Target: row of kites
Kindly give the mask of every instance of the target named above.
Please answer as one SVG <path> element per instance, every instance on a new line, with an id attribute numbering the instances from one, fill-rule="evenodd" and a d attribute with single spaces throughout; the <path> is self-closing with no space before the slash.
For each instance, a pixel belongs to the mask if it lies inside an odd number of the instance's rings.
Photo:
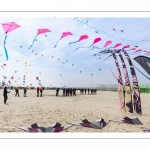
<path id="1" fill-rule="evenodd" d="M 4 44 L 4 49 L 7 61 L 9 57 L 8 56 L 8 52 L 6 48 L 6 41 L 8 33 L 13 31 L 18 28 L 20 27 L 22 27 L 14 22 L 9 22 L 1 24 L 5 33 Z M 75 49 L 75 51 L 79 49 L 80 48 L 89 48 L 93 46 L 92 50 L 95 49 L 101 49 L 106 47 L 111 44 L 112 44 L 112 41 L 110 40 L 106 41 L 106 42 L 103 47 L 99 48 L 100 47 L 95 47 L 94 45 L 102 40 L 100 37 L 96 37 L 98 38 L 95 38 L 92 44 L 86 47 L 79 47 Z M 37 30 L 37 33 L 30 47 L 28 48 L 31 49 L 31 47 L 32 47 L 34 43 L 37 39 L 36 39 L 38 35 L 43 34 L 49 32 L 53 32 L 49 29 L 45 28 L 41 28 Z M 59 41 L 68 36 L 73 35 L 71 32 L 63 32 L 60 38 L 56 43 L 54 47 L 55 48 L 56 48 L 59 42 Z M 77 41 L 71 42 L 70 41 L 69 45 L 79 42 L 83 40 L 85 40 L 90 37 L 86 34 L 85 35 L 81 35 Z M 143 52 L 147 54 L 147 55 L 150 54 L 150 51 L 140 49 L 136 49 L 135 47 L 130 49 L 130 50 L 134 50 L 136 52 Z M 122 43 L 118 43 L 116 44 L 115 45 L 115 46 L 109 48 L 116 48 L 123 45 L 120 44 Z M 129 48 L 129 45 L 125 46 L 121 49 Z"/>

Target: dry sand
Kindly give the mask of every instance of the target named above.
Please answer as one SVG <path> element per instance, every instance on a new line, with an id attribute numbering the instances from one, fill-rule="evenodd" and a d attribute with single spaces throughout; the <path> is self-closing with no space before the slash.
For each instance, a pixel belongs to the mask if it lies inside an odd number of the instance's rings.
<path id="1" fill-rule="evenodd" d="M 55 96 L 55 91 L 49 90 L 44 90 L 43 97 L 36 97 L 36 90 L 27 90 L 27 97 L 23 97 L 23 92 L 24 91 L 20 90 L 20 97 L 15 97 L 15 91 L 11 89 L 11 93 L 8 93 L 8 99 L 7 101 L 8 105 L 4 105 L 3 98 L 3 90 L 0 90 L 0 132 L 27 132 L 17 128 L 19 126 L 29 126 L 34 123 L 37 123 L 43 126 L 47 127 L 57 122 L 64 124 L 68 124 L 65 122 L 74 122 L 79 121 L 84 119 L 88 119 L 90 121 L 95 121 L 100 118 L 104 118 L 106 120 L 115 120 L 120 119 L 126 116 L 131 117 L 135 116 L 134 114 L 124 113 L 120 111 L 119 106 L 117 92 L 98 91 L 96 95 L 80 95 L 78 90 L 77 92 L 77 96 L 73 97 L 62 97 L 62 91 L 60 91 L 58 97 Z M 81 132 L 83 133 L 88 132 L 92 133 L 99 132 L 144 132 L 141 130 L 150 129 L 150 94 L 141 94 L 141 99 L 143 115 L 136 115 L 144 125 L 133 125 L 115 122 L 109 122 L 107 126 L 100 130 L 98 129 L 89 128 L 78 126 L 74 126 L 62 132 Z"/>

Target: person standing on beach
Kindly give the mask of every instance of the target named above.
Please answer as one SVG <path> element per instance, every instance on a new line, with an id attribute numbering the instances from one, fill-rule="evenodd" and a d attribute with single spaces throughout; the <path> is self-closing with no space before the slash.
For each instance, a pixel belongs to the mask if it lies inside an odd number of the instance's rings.
<path id="1" fill-rule="evenodd" d="M 75 89 L 75 97 L 76 95 L 76 87 Z"/>
<path id="2" fill-rule="evenodd" d="M 40 90 L 38 86 L 37 88 L 37 97 L 39 97 L 39 90 Z"/>
<path id="3" fill-rule="evenodd" d="M 93 89 L 91 89 L 91 94 L 93 94 Z"/>
<path id="4" fill-rule="evenodd" d="M 18 87 L 15 88 L 16 95 L 14 96 L 17 96 L 17 94 L 19 98 L 19 91 Z"/>
<path id="5" fill-rule="evenodd" d="M 63 90 L 63 96 L 65 96 L 65 87 Z"/>
<path id="6" fill-rule="evenodd" d="M 86 93 L 86 88 L 85 90 L 85 95 Z"/>
<path id="7" fill-rule="evenodd" d="M 57 88 L 56 92 L 56 96 L 58 96 L 59 90 L 59 88 Z"/>
<path id="8" fill-rule="evenodd" d="M 4 99 L 4 103 L 5 105 L 8 98 L 7 93 L 10 93 L 11 91 L 8 92 L 7 89 L 7 87 L 5 87 L 3 93 Z"/>
<path id="9" fill-rule="evenodd" d="M 43 97 L 42 92 L 43 92 L 43 88 L 41 86 L 40 91 L 40 97 Z"/>
<path id="10" fill-rule="evenodd" d="M 70 92 L 70 96 L 72 96 L 73 89 L 71 87 Z"/>
<path id="11" fill-rule="evenodd" d="M 24 97 L 26 97 L 27 90 L 25 86 L 24 89 Z"/>
<path id="12" fill-rule="evenodd" d="M 66 97 L 68 94 L 68 89 L 66 89 Z"/>
<path id="13" fill-rule="evenodd" d="M 88 87 L 88 94 L 89 96 L 89 91 L 90 91 Z"/>

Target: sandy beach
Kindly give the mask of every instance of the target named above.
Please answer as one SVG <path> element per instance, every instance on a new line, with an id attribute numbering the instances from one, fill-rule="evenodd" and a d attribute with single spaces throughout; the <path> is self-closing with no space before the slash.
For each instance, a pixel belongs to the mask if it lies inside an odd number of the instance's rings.
<path id="1" fill-rule="evenodd" d="M 57 122 L 63 124 L 67 124 L 67 122 L 76 122 L 84 119 L 88 119 L 90 121 L 95 121 L 101 118 L 108 120 L 116 120 L 124 118 L 126 116 L 130 117 L 134 117 L 136 114 L 132 114 L 121 112 L 119 108 L 119 103 L 118 99 L 117 92 L 98 91 L 96 95 L 80 95 L 79 91 L 77 91 L 77 95 L 73 97 L 63 97 L 62 90 L 59 93 L 58 97 L 55 96 L 56 92 L 53 90 L 44 90 L 43 97 L 36 97 L 36 90 L 27 90 L 27 97 L 23 97 L 23 90 L 20 90 L 20 97 L 15 97 L 15 91 L 11 89 L 11 93 L 8 93 L 8 99 L 7 101 L 8 105 L 4 105 L 3 98 L 3 90 L 0 90 L 0 132 L 20 132 L 24 133 L 24 130 L 18 129 L 19 126 L 29 126 L 34 123 L 38 123 L 42 126 L 47 127 Z M 141 130 L 150 129 L 150 113 L 149 109 L 150 107 L 149 94 L 141 94 L 142 109 L 143 115 L 136 115 L 144 125 L 133 125 L 115 122 L 110 121 L 107 126 L 100 130 L 99 129 L 87 128 L 79 126 L 73 126 L 61 132 L 81 132 L 83 133 L 88 132 L 92 133 L 97 132 L 97 133 L 102 132 L 133 132 L 144 132 Z"/>

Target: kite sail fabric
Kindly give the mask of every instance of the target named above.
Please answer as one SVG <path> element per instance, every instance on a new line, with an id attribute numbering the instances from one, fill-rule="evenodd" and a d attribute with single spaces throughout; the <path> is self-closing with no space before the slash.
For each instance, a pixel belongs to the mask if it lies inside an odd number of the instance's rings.
<path id="1" fill-rule="evenodd" d="M 79 126 L 92 128 L 97 129 L 101 129 L 106 126 L 109 122 L 109 120 L 105 120 L 102 118 L 100 118 L 100 120 L 95 121 L 97 122 L 90 122 L 86 119 L 83 120 L 78 122 L 68 123 L 70 124 Z"/>
<path id="2" fill-rule="evenodd" d="M 80 36 L 79 40 L 74 42 L 70 42 L 69 45 L 75 43 L 80 42 L 82 40 L 89 38 L 88 35 L 83 35 L 81 36 Z"/>
<path id="3" fill-rule="evenodd" d="M 148 79 L 150 80 L 150 78 L 147 76 L 135 66 L 134 66 L 138 71 Z"/>
<path id="4" fill-rule="evenodd" d="M 41 126 L 36 123 L 34 124 L 30 125 L 32 126 L 23 127 L 19 127 L 19 129 L 22 129 L 29 132 L 35 132 L 33 133 L 37 132 L 35 133 L 40 132 L 59 132 L 64 130 L 72 126 L 73 125 L 61 125 L 60 123 L 56 123 L 53 125 L 49 127 L 48 128 L 44 127 Z"/>
<path id="5" fill-rule="evenodd" d="M 150 58 L 145 56 L 137 56 L 139 57 L 135 57 L 134 60 L 147 72 L 150 76 Z"/>
<path id="6" fill-rule="evenodd" d="M 102 40 L 101 39 L 99 36 L 98 38 L 97 38 L 92 42 L 94 43 L 87 47 L 79 47 L 75 49 L 75 51 L 80 48 L 88 48 L 92 47 L 92 46 Z"/>
<path id="7" fill-rule="evenodd" d="M 139 125 L 143 125 L 139 119 L 135 116 L 135 117 L 130 118 L 126 116 L 127 117 L 122 118 L 124 119 L 116 120 L 111 120 L 111 121 L 123 123 L 132 124 Z"/>
<path id="8" fill-rule="evenodd" d="M 8 23 L 3 23 L 2 26 L 4 31 L 6 35 L 5 34 L 4 44 L 4 48 L 7 61 L 8 59 L 8 53 L 5 45 L 6 45 L 7 34 L 10 32 L 11 32 L 16 29 L 20 27 L 19 25 L 13 22 L 6 22 Z"/>
<path id="9" fill-rule="evenodd" d="M 120 104 L 120 108 L 121 110 L 125 110 L 125 103 L 123 89 L 123 83 L 120 69 L 118 61 L 114 52 L 112 51 L 111 51 L 113 58 L 114 58 L 118 73 L 118 93 Z"/>
<path id="10" fill-rule="evenodd" d="M 29 46 L 29 50 L 33 45 L 36 39 L 39 34 L 43 34 L 47 32 L 51 32 L 51 30 L 44 28 L 40 29 L 38 29 L 37 34 L 34 39 L 30 47 Z"/>
<path id="11" fill-rule="evenodd" d="M 132 95 L 130 83 L 129 77 L 125 62 L 122 56 L 121 51 L 118 51 L 120 59 L 121 59 L 121 61 L 124 73 L 125 83 L 126 94 L 125 101 L 125 111 L 127 111 L 131 113 L 133 113 L 133 108 L 132 99 Z"/>
<path id="12" fill-rule="evenodd" d="M 122 45 L 120 44 L 122 43 L 119 43 L 115 45 L 114 48 L 116 48 Z"/>
<path id="13" fill-rule="evenodd" d="M 133 87 L 134 93 L 133 97 L 134 101 L 134 111 L 139 114 L 142 114 L 141 101 L 140 94 L 139 85 L 138 87 L 138 82 L 134 67 L 130 58 L 127 52 L 125 51 L 124 50 L 124 54 L 127 59 L 129 64 L 132 77 Z"/>
<path id="14" fill-rule="evenodd" d="M 74 35 L 70 32 L 63 32 L 61 38 L 57 41 L 55 46 L 54 47 L 55 49 L 57 45 L 60 40 L 65 37 L 70 35 Z"/>

